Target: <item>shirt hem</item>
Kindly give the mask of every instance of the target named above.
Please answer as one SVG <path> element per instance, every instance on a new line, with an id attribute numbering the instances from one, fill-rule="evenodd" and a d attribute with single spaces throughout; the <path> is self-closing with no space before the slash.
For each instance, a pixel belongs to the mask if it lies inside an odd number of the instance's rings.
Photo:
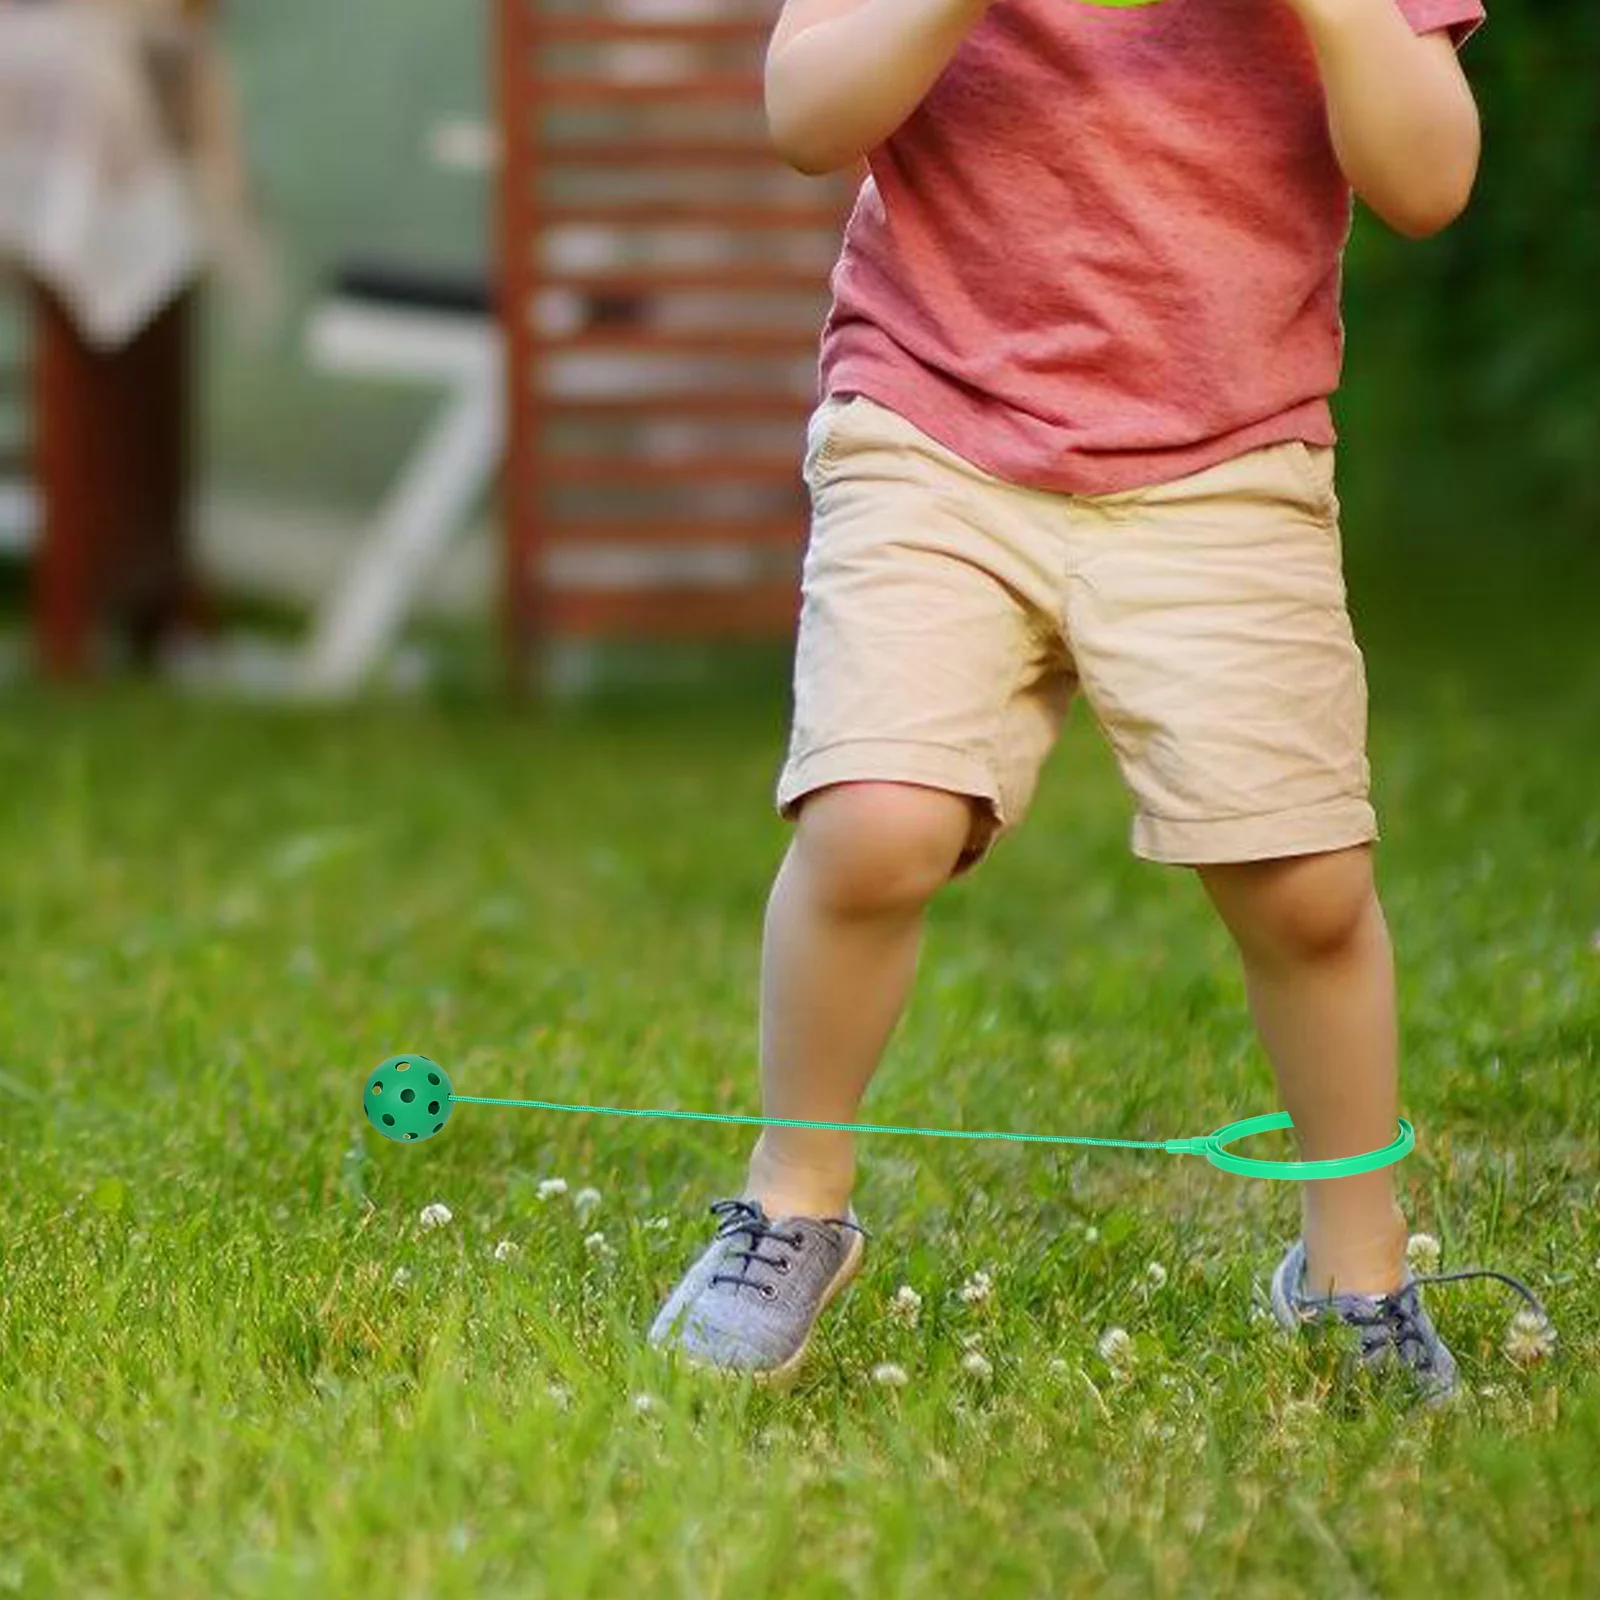
<path id="1" fill-rule="evenodd" d="M 821 398 L 859 393 L 891 410 L 973 466 L 998 479 L 1021 487 L 1086 496 L 1118 493 L 1175 480 L 1265 446 L 1296 440 L 1315 446 L 1334 446 L 1339 440 L 1327 397 L 1313 398 L 1276 415 L 1208 439 L 1164 449 L 1064 450 L 1057 465 L 1039 464 L 992 445 L 978 431 L 951 427 L 951 409 L 907 382 L 893 368 L 855 354 L 845 354 L 821 363 Z"/>

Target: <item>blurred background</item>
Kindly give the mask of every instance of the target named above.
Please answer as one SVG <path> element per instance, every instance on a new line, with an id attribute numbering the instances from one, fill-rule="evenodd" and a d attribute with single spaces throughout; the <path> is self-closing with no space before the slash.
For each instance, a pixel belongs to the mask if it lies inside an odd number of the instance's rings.
<path id="1" fill-rule="evenodd" d="M 854 180 L 815 182 L 784 171 L 760 151 L 758 61 L 771 6 L 735 0 L 622 0 L 579 7 L 519 0 L 444 9 L 414 0 L 281 0 L 213 6 L 177 0 L 0 0 L 11 110 L 0 123 L 0 255 L 11 269 L 0 298 L 0 549 L 10 676 L 42 663 L 70 676 L 149 656 L 194 682 L 335 694 L 463 677 L 487 683 L 535 665 L 581 679 L 645 646 L 646 673 L 717 658 L 716 640 L 766 640 L 781 660 L 804 521 L 796 476 L 826 269 Z M 1342 484 L 1353 589 L 1376 613 L 1400 605 L 1418 626 L 1444 586 L 1468 601 L 1515 584 L 1592 597 L 1600 510 L 1600 207 L 1592 166 L 1600 140 L 1600 19 L 1576 0 L 1499 9 L 1463 55 L 1484 111 L 1486 159 L 1470 213 L 1438 239 L 1409 243 L 1362 214 L 1348 254 Z M 137 77 L 168 120 L 146 131 L 134 104 Z M 98 169 L 115 148 L 132 174 Z M 129 440 L 121 468 L 105 437 Z"/>
<path id="2" fill-rule="evenodd" d="M 0 0 L 0 1330 L 0 1593 L 164 1596 L 1052 1593 L 1081 1568 L 1083 1593 L 1594 1595 L 1600 1252 L 1600 10 L 1589 0 L 1498 1 L 1463 55 L 1482 107 L 1487 152 L 1472 209 L 1438 239 L 1409 243 L 1360 214 L 1348 258 L 1340 492 L 1352 607 L 1368 662 L 1384 905 L 1401 963 L 1407 1214 L 1445 1261 L 1516 1273 L 1560 1324 L 1556 1359 L 1523 1371 L 1487 1284 L 1445 1288 L 1437 1305 L 1480 1411 L 1427 1431 L 1398 1413 L 1313 1425 L 1333 1375 L 1287 1354 L 1251 1302 L 1293 1228 L 1294 1184 L 1238 1183 L 1197 1163 L 984 1141 L 875 1142 L 863 1163 L 862 1211 L 882 1243 L 809 1388 L 791 1400 L 667 1390 L 641 1338 L 748 1152 L 747 1129 L 472 1108 L 420 1148 L 377 1139 L 355 1086 L 398 1050 L 427 1052 L 466 1094 L 748 1115 L 756 1110 L 761 910 L 788 835 L 774 811 L 806 507 L 798 474 L 828 270 L 853 182 L 798 178 L 764 148 L 757 67 L 775 0 Z M 1197 1132 L 1273 1104 L 1229 941 L 1191 873 L 1154 873 L 1128 853 L 1128 803 L 1109 750 L 1076 716 L 1017 835 L 934 907 L 914 999 L 862 1111 L 877 1124 L 1156 1139 Z M 1138 1376 L 1125 1384 L 1099 1354 L 1110 1323 L 1133 1335 Z M 928 1296 L 920 1329 L 892 1316 L 900 1283 Z M 968 1306 L 961 1279 L 994 1267 L 993 1300 Z"/>

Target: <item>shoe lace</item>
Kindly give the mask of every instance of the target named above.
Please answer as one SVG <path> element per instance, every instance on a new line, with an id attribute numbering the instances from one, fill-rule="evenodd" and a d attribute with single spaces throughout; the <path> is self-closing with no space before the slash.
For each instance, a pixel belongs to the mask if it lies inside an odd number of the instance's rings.
<path id="1" fill-rule="evenodd" d="M 765 1293 L 762 1283 L 748 1275 L 751 1264 L 758 1261 L 781 1270 L 787 1270 L 787 1258 L 763 1255 L 760 1248 L 764 1241 L 773 1240 L 796 1250 L 804 1247 L 804 1235 L 798 1231 L 787 1233 L 775 1226 L 758 1203 L 737 1199 L 714 1201 L 708 1210 L 720 1218 L 716 1239 L 729 1239 L 746 1234 L 752 1248 L 728 1250 L 727 1258 L 739 1258 L 742 1262 L 738 1275 L 717 1272 L 710 1280 L 711 1286 L 721 1282 L 734 1283 L 736 1295 L 739 1288 L 746 1285 Z M 866 1230 L 848 1218 L 830 1217 L 818 1219 L 825 1223 L 850 1229 L 868 1237 Z"/>
<path id="2" fill-rule="evenodd" d="M 1429 1341 L 1419 1325 L 1421 1307 L 1417 1292 L 1421 1285 L 1454 1282 L 1479 1278 L 1491 1278 L 1506 1284 L 1522 1296 L 1542 1324 L 1549 1325 L 1550 1320 L 1544 1306 L 1526 1285 L 1513 1276 L 1490 1269 L 1468 1269 L 1457 1272 L 1414 1276 L 1400 1290 L 1373 1298 L 1373 1312 L 1369 1315 L 1353 1309 L 1345 1313 L 1344 1320 L 1350 1325 L 1366 1330 L 1362 1334 L 1363 1352 L 1368 1353 L 1389 1343 L 1418 1371 L 1432 1371 L 1434 1363 Z M 1415 1355 L 1407 1358 L 1408 1346 L 1415 1350 Z"/>

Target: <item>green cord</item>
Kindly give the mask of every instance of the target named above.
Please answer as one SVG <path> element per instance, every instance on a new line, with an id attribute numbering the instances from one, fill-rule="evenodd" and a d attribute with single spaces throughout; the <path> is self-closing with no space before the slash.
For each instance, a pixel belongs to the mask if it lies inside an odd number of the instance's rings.
<path id="1" fill-rule="evenodd" d="M 984 1132 L 917 1128 L 698 1113 L 680 1111 L 624 1109 L 595 1106 L 562 1104 L 531 1100 L 499 1099 L 451 1094 L 453 1102 L 560 1111 L 654 1118 L 664 1118 L 766 1126 L 780 1126 L 866 1133 L 906 1134 L 948 1138 L 995 1139 L 1056 1144 L 1079 1144 L 1147 1149 L 1165 1149 L 1168 1142 L 1064 1137 L 1005 1132 Z"/>
<path id="2" fill-rule="evenodd" d="M 1352 1157 L 1313 1161 L 1265 1161 L 1234 1155 L 1226 1146 L 1248 1137 L 1293 1126 L 1291 1117 L 1280 1112 L 1232 1123 L 1207 1136 L 1159 1141 L 1043 1135 L 998 1131 L 974 1131 L 700 1113 L 675 1110 L 646 1110 L 516 1099 L 456 1095 L 446 1070 L 425 1056 L 410 1054 L 391 1057 L 371 1073 L 363 1093 L 363 1108 L 373 1127 L 387 1139 L 411 1141 L 426 1139 L 441 1131 L 457 1103 L 554 1111 L 748 1125 L 791 1127 L 868 1134 L 892 1134 L 1150 1150 L 1203 1156 L 1214 1166 L 1240 1175 L 1306 1181 L 1351 1176 L 1398 1162 L 1415 1146 L 1413 1126 L 1400 1118 L 1398 1137 L 1388 1146 Z"/>

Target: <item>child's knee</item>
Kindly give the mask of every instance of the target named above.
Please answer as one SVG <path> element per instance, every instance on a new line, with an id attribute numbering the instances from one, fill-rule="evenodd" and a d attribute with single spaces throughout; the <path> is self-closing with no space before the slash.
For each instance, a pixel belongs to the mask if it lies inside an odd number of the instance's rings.
<path id="1" fill-rule="evenodd" d="M 1341 955 L 1382 923 L 1373 881 L 1369 851 L 1361 848 L 1320 855 L 1206 868 L 1201 871 L 1208 891 L 1245 954 L 1278 962 L 1301 963 Z"/>
<path id="2" fill-rule="evenodd" d="M 836 784 L 812 793 L 802 804 L 797 821 L 796 849 L 809 875 L 812 889 L 832 911 L 862 915 L 915 908 L 927 902 L 950 877 L 978 824 L 976 803 L 964 796 L 909 784 L 882 782 Z"/>

